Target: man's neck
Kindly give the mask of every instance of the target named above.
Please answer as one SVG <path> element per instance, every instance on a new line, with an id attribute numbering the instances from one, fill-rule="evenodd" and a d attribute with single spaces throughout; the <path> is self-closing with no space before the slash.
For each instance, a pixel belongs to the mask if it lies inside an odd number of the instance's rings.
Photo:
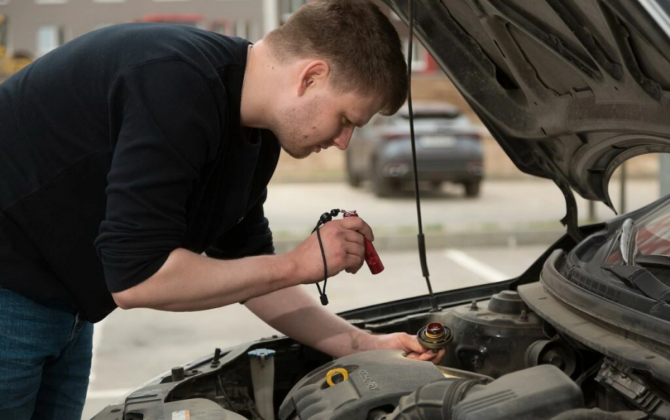
<path id="1" fill-rule="evenodd" d="M 275 67 L 265 45 L 260 40 L 256 45 L 249 47 L 242 89 L 242 94 L 240 114 L 240 124 L 246 127 L 263 128 L 270 128 L 269 119 L 272 103 L 266 99 L 273 96 L 272 74 Z"/>

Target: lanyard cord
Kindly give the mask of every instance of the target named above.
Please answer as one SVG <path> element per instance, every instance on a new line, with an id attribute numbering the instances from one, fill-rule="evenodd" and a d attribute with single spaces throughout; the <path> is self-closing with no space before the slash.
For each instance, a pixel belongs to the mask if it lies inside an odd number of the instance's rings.
<path id="1" fill-rule="evenodd" d="M 325 253 L 320 234 L 320 230 L 318 224 L 315 229 L 316 231 L 319 244 L 323 261 L 324 271 L 324 276 L 323 291 L 318 283 L 316 283 L 322 305 L 325 306 L 329 304 L 328 298 L 326 294 L 327 276 L 328 271 L 327 270 L 327 263 Z"/>
<path id="2" fill-rule="evenodd" d="M 316 231 L 317 236 L 323 261 L 324 271 L 324 283 L 323 290 L 317 281 L 316 285 L 319 293 L 321 304 L 324 306 L 328 305 L 329 301 L 326 292 L 327 281 L 328 277 L 327 262 L 324 248 L 320 234 L 320 227 L 327 222 L 333 219 L 333 217 L 338 215 L 341 211 L 340 209 L 334 209 L 329 212 L 323 213 L 320 218 L 312 232 Z"/>

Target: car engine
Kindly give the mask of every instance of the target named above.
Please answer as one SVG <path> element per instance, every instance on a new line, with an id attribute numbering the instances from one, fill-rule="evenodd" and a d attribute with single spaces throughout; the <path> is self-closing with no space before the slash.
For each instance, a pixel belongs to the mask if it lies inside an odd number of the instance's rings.
<path id="1" fill-rule="evenodd" d="M 530 309 L 516 291 L 502 291 L 489 299 L 422 316 L 424 322 L 441 323 L 451 332 L 452 340 L 445 345 L 447 352 L 441 367 L 407 360 L 398 352 L 369 352 L 341 358 L 316 370 L 296 384 L 288 394 L 279 410 L 279 420 L 355 419 L 366 420 L 455 419 L 573 419 L 668 418 L 668 403 L 660 387 L 653 391 L 650 385 L 632 384 L 632 377 L 623 375 L 631 382 L 622 383 L 620 374 L 607 358 L 557 332 L 552 326 Z M 325 378 L 335 369 L 346 369 L 348 379 L 329 385 Z M 640 392 L 646 394 L 647 406 L 622 401 L 622 395 L 644 400 Z M 367 325 L 373 330 L 383 329 L 389 325 Z M 630 410 L 644 407 L 644 411 Z"/>
<path id="2" fill-rule="evenodd" d="M 487 377 L 434 366 L 428 363 L 418 363 L 407 359 L 398 351 L 374 351 L 341 358 L 337 363 L 322 368 L 296 385 L 280 408 L 279 419 L 286 420 L 348 419 L 352 420 L 446 419 L 549 418 L 570 409 L 583 406 L 583 398 L 579 387 L 557 368 L 550 365 L 539 366 L 506 375 L 496 380 Z M 345 366 L 353 372 L 347 379 L 330 386 L 326 380 L 328 372 L 340 366 Z"/>
<path id="3" fill-rule="evenodd" d="M 408 359 L 400 351 L 371 351 L 334 359 L 285 337 L 272 337 L 224 351 L 172 370 L 99 413 L 93 420 L 118 420 L 164 418 L 182 418 L 180 413 L 189 413 L 191 419 L 315 420 L 326 419 L 368 420 L 519 419 L 670 419 L 669 382 L 652 363 L 665 363 L 664 349 L 643 354 L 650 366 L 626 361 L 624 337 L 620 346 L 600 330 L 588 330 L 595 335 L 582 337 L 570 330 L 571 326 L 593 327 L 593 320 L 569 317 L 564 306 L 559 312 L 554 306 L 559 304 L 543 289 L 541 282 L 522 286 L 517 291 L 503 290 L 487 299 L 477 300 L 443 309 L 368 321 L 349 319 L 352 323 L 372 333 L 405 332 L 415 334 L 427 325 L 441 324 L 450 336 L 443 343 L 447 353 L 440 366 Z M 598 347 L 599 340 L 610 347 Z"/>

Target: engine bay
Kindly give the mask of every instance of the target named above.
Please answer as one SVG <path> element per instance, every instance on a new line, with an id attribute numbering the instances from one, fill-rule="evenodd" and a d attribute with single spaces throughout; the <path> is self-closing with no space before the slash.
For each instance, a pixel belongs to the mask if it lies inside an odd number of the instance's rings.
<path id="1" fill-rule="evenodd" d="M 349 419 L 354 420 L 445 419 L 665 419 L 670 417 L 665 350 L 650 348 L 599 326 L 597 321 L 571 311 L 544 288 L 540 282 L 519 286 L 518 291 L 503 290 L 487 298 L 438 310 L 372 320 L 348 319 L 351 323 L 374 334 L 396 332 L 415 334 L 428 325 L 441 324 L 451 335 L 445 344 L 447 354 L 439 366 L 407 359 L 400 351 L 371 351 L 335 359 L 285 337 L 271 337 L 223 351 L 217 349 L 214 354 L 160 376 L 115 404 L 109 406 L 94 418 L 123 420 L 157 418 L 287 420 Z"/>

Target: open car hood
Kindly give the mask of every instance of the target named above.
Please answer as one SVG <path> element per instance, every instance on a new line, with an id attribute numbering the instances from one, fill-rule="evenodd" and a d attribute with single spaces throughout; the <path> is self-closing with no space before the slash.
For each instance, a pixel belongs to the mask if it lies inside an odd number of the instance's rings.
<path id="1" fill-rule="evenodd" d="M 637 155 L 656 152 L 670 152 L 670 39 L 670 4 L 649 0 L 414 0 L 414 31 L 518 168 L 525 173 L 554 180 L 566 196 L 570 213 L 571 188 L 587 199 L 597 199 L 612 207 L 607 185 L 615 169 L 626 160 Z M 408 0 L 385 0 L 404 21 L 408 22 Z"/>

